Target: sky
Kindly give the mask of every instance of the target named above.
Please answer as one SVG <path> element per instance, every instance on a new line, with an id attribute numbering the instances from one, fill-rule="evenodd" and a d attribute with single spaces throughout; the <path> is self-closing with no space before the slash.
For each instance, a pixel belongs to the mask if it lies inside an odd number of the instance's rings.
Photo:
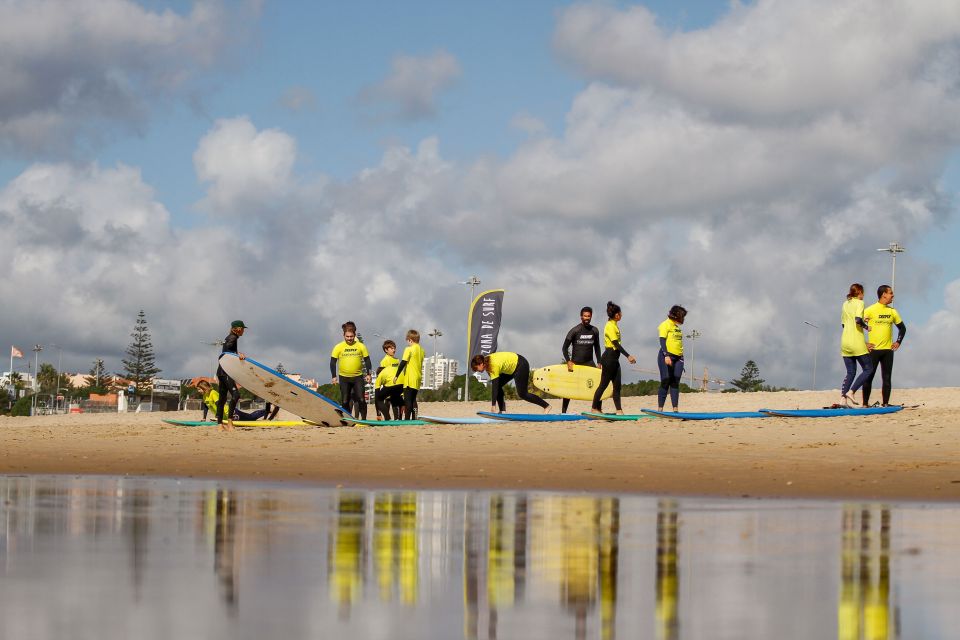
<path id="1" fill-rule="evenodd" d="M 839 312 L 851 282 L 864 283 L 868 305 L 891 276 L 890 241 L 907 247 L 896 261 L 896 304 L 909 330 L 894 371 L 894 386 L 953 386 L 960 372 L 954 337 L 960 329 L 960 221 L 960 4 L 935 0 L 808 0 L 605 2 L 447 2 L 363 3 L 267 1 L 0 0 L 0 296 L 0 338 L 28 355 L 14 366 L 25 371 L 33 344 L 46 344 L 40 360 L 85 372 L 99 356 L 116 372 L 140 309 L 146 313 L 163 378 L 211 375 L 217 348 L 235 318 L 250 325 L 240 350 L 265 363 L 323 379 L 343 321 L 353 320 L 377 357 L 382 336 L 401 342 L 407 328 L 442 331 L 435 348 L 464 362 L 470 275 L 506 292 L 499 348 L 524 354 L 534 367 L 559 362 L 561 342 L 587 304 L 601 325 L 607 300 L 621 304 L 623 343 L 647 372 L 626 368 L 625 381 L 654 377 L 658 326 L 673 303 L 687 307 L 688 369 L 731 381 L 751 358 L 768 384 L 800 388 L 840 386 Z"/>

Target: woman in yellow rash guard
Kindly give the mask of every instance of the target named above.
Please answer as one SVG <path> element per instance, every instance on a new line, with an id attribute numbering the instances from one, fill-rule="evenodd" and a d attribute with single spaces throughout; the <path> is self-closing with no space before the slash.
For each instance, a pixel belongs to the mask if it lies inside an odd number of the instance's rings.
<path id="1" fill-rule="evenodd" d="M 607 386 L 613 383 L 613 398 L 617 414 L 622 414 L 620 391 L 621 387 L 621 370 L 619 360 L 621 354 L 625 356 L 631 364 L 635 364 L 636 359 L 625 351 L 620 342 L 621 335 L 618 324 L 622 317 L 622 311 L 619 305 L 608 300 L 607 307 L 608 321 L 605 326 L 604 333 L 604 340 L 605 350 L 601 357 L 601 380 L 595 393 L 592 405 L 592 411 L 602 413 L 602 396 Z"/>
<path id="2" fill-rule="evenodd" d="M 863 318 L 864 310 L 863 298 L 864 294 L 863 286 L 859 283 L 852 283 L 841 311 L 842 334 L 841 339 L 841 353 L 846 369 L 846 374 L 841 387 L 841 402 L 857 404 L 851 396 L 859 390 L 870 376 L 873 370 L 873 363 L 866 345 L 863 332 L 867 327 Z M 858 363 L 861 369 L 860 376 L 856 375 Z"/>
<path id="3" fill-rule="evenodd" d="M 399 361 L 395 356 L 396 348 L 395 342 L 391 340 L 385 340 L 382 347 L 386 355 L 381 359 L 375 386 L 375 404 L 378 416 L 390 421 L 390 408 L 393 407 L 395 419 L 401 419 L 404 403 L 403 398 L 404 376 L 395 384 L 394 380 L 397 376 Z"/>
<path id="4" fill-rule="evenodd" d="M 351 414 L 362 419 L 366 419 L 367 407 L 364 397 L 364 381 L 369 382 L 370 376 L 367 372 L 371 370 L 372 366 L 367 349 L 363 343 L 356 340 L 356 325 L 349 321 L 342 325 L 344 340 L 336 345 L 331 353 L 330 368 L 333 385 L 339 382 L 341 395 L 341 405 Z"/>
<path id="5" fill-rule="evenodd" d="M 687 313 L 685 308 L 675 304 L 669 311 L 668 318 L 659 325 L 658 330 L 660 349 L 658 355 L 658 368 L 660 375 L 660 386 L 658 392 L 658 410 L 663 410 L 668 392 L 670 396 L 672 407 L 674 412 L 678 411 L 679 397 L 679 385 L 682 375 L 684 366 L 683 353 L 683 338 L 681 326 Z"/>
<path id="6" fill-rule="evenodd" d="M 406 335 L 407 346 L 404 351 L 394 383 L 400 382 L 400 376 L 406 372 L 406 376 L 403 382 L 404 414 L 404 419 L 415 420 L 418 408 L 417 397 L 422 379 L 422 367 L 425 353 L 420 344 L 420 333 L 411 328 Z"/>
<path id="7" fill-rule="evenodd" d="M 549 412 L 549 404 L 541 398 L 528 392 L 528 383 L 530 371 L 530 366 L 526 358 L 521 355 L 511 352 L 497 352 L 487 355 L 476 355 L 471 360 L 471 370 L 479 372 L 486 371 L 490 377 L 491 387 L 491 412 L 495 404 L 501 414 L 505 412 L 504 388 L 509 381 L 514 380 L 519 397 L 544 409 L 544 413 Z"/>

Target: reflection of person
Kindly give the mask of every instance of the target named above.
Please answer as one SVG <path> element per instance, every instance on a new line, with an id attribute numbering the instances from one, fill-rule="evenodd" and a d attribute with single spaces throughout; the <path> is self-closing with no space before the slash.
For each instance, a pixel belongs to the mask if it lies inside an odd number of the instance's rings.
<path id="1" fill-rule="evenodd" d="M 658 330 L 660 347 L 658 355 L 658 367 L 660 375 L 660 386 L 658 392 L 658 410 L 663 410 L 668 392 L 670 396 L 672 407 L 674 412 L 678 411 L 679 397 L 679 384 L 682 377 L 684 367 L 683 350 L 683 335 L 680 327 L 684 322 L 687 312 L 685 308 L 675 304 L 669 311 L 667 319 L 659 325 Z"/>
<path id="2" fill-rule="evenodd" d="M 208 411 L 216 414 L 216 409 L 220 396 L 219 392 L 215 389 L 213 389 L 211 384 L 205 380 L 202 380 L 197 383 L 197 389 L 202 393 L 202 421 L 207 419 Z M 266 403 L 265 408 L 248 413 L 236 408 L 231 416 L 233 420 L 250 421 L 254 421 L 262 419 L 272 420 L 279 411 L 280 407 Z"/>
<path id="3" fill-rule="evenodd" d="M 370 375 L 363 372 L 371 370 L 372 366 L 366 346 L 361 342 L 357 341 L 356 326 L 353 322 L 348 321 L 342 325 L 344 339 L 334 347 L 331 354 L 330 367 L 333 385 L 339 382 L 342 406 L 355 417 L 362 419 L 366 419 L 367 408 L 364 396 L 364 383 L 370 381 Z"/>
<path id="4" fill-rule="evenodd" d="M 600 363 L 602 368 L 601 380 L 595 393 L 592 406 L 592 411 L 600 413 L 602 409 L 602 396 L 607 386 L 613 383 L 613 398 L 617 414 L 622 414 L 620 391 L 621 387 L 621 370 L 619 358 L 622 353 L 632 365 L 637 359 L 626 352 L 621 343 L 621 336 L 618 324 L 622 317 L 622 311 L 619 305 L 608 300 L 607 307 L 608 321 L 605 326 L 604 333 L 604 341 L 605 349 L 601 357 Z"/>
<path id="5" fill-rule="evenodd" d="M 851 396 L 857 392 L 864 384 L 873 371 L 873 363 L 866 344 L 863 333 L 867 328 L 863 318 L 864 310 L 863 298 L 864 294 L 863 286 L 857 282 L 850 285 L 847 298 L 842 307 L 841 316 L 842 333 L 841 340 L 841 353 L 846 370 L 846 374 L 841 387 L 841 402 L 857 404 Z M 858 363 L 861 369 L 860 376 L 856 375 Z"/>
<path id="6" fill-rule="evenodd" d="M 892 387 L 892 374 L 895 351 L 899 349 L 906 332 L 906 327 L 896 309 L 890 306 L 894 298 L 893 289 L 887 285 L 881 285 L 877 290 L 878 302 L 865 309 L 863 318 L 868 328 L 868 340 L 867 347 L 870 351 L 871 357 L 874 367 L 863 384 L 863 405 L 868 406 L 874 376 L 878 367 L 882 370 L 882 406 L 888 406 Z M 898 338 L 892 341 L 892 328 L 895 324 L 898 329 Z"/>
<path id="7" fill-rule="evenodd" d="M 568 371 L 572 372 L 575 365 L 597 367 L 594 358 L 595 353 L 596 361 L 600 361 L 600 342 L 598 329 L 591 324 L 593 311 L 591 307 L 585 306 L 580 311 L 581 322 L 568 332 L 562 346 L 563 358 L 567 365 Z M 561 413 L 566 413 L 571 399 L 563 398 L 562 402 Z"/>
<path id="8" fill-rule="evenodd" d="M 481 372 L 486 371 L 490 377 L 491 391 L 491 411 L 495 411 L 494 407 L 498 408 L 500 413 L 504 413 L 506 409 L 505 405 L 504 388 L 512 379 L 515 384 L 518 396 L 522 399 L 539 406 L 544 409 L 544 413 L 549 412 L 549 404 L 541 398 L 528 392 L 528 386 L 530 367 L 526 358 L 521 355 L 510 352 L 495 352 L 488 355 L 477 355 L 472 358 L 470 364 L 472 371 Z"/>
<path id="9" fill-rule="evenodd" d="M 216 375 L 220 389 L 222 393 L 216 405 L 216 422 L 220 425 L 217 430 L 233 430 L 233 417 L 239 398 L 239 390 L 234 380 L 218 365 Z M 238 352 L 238 339 L 244 334 L 246 326 L 241 320 L 236 320 L 231 323 L 231 330 L 224 340 L 220 357 L 221 359 L 226 352 L 236 354 L 241 360 L 245 359 L 245 354 Z M 229 408 L 226 427 L 223 426 L 224 408 L 229 396 Z"/>
<path id="10" fill-rule="evenodd" d="M 404 351 L 394 380 L 395 384 L 400 382 L 401 376 L 405 373 L 403 394 L 404 402 L 404 418 L 408 420 L 416 419 L 418 408 L 417 397 L 422 380 L 422 368 L 425 354 L 423 349 L 420 345 L 420 333 L 414 329 L 410 329 L 406 334 L 406 340 L 407 346 Z"/>
<path id="11" fill-rule="evenodd" d="M 395 383 L 399 361 L 395 356 L 396 350 L 396 343 L 391 340 L 385 340 L 382 347 L 385 354 L 378 369 L 375 385 L 375 405 L 378 418 L 390 420 L 390 408 L 393 407 L 395 419 L 401 419 L 404 405 L 403 396 L 404 381 L 403 376 Z"/>

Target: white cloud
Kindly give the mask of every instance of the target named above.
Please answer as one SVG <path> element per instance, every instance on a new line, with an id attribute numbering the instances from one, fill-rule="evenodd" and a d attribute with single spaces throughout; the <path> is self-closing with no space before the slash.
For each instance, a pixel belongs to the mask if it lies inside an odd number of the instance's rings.
<path id="1" fill-rule="evenodd" d="M 220 0 L 200 0 L 184 15 L 171 10 L 151 11 L 130 0 L 36 0 L 29 2 L 5 2 L 0 5 L 0 147 L 26 155 L 70 154 L 79 142 L 94 143 L 110 123 L 134 128 L 142 127 L 151 112 L 151 102 L 189 90 L 189 81 L 201 70 L 215 63 L 225 48 L 243 33 L 251 15 L 258 13 L 257 3 L 247 2 L 236 12 L 228 11 Z"/>
<path id="2" fill-rule="evenodd" d="M 432 54 L 423 56 L 398 55 L 393 58 L 389 75 L 379 83 L 365 88 L 359 94 L 360 103 L 372 109 L 376 118 L 388 117 L 405 121 L 410 121 L 431 118 L 437 114 L 439 93 L 451 87 L 462 76 L 462 69 L 457 59 L 447 51 L 440 50 Z"/>
<path id="3" fill-rule="evenodd" d="M 288 110 L 294 112 L 315 111 L 318 105 L 318 101 L 316 96 L 312 90 L 304 86 L 291 86 L 285 90 L 280 99 L 280 104 Z"/>

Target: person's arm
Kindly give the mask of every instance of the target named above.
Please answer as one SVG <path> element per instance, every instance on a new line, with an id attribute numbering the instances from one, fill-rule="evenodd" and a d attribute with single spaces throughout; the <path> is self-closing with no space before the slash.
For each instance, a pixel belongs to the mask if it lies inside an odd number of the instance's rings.
<path id="1" fill-rule="evenodd" d="M 601 351 L 600 347 L 601 341 L 599 331 L 596 327 L 593 327 L 594 341 L 594 349 L 597 363 L 600 367 Z"/>
<path id="2" fill-rule="evenodd" d="M 499 392 L 500 387 L 499 374 L 496 378 L 492 377 L 490 379 L 491 395 L 491 408 L 497 407 L 497 399 Z"/>
<path id="3" fill-rule="evenodd" d="M 396 372 L 393 382 L 396 383 L 402 374 L 408 364 L 408 360 L 401 360 Z"/>
<path id="4" fill-rule="evenodd" d="M 906 327 L 905 323 L 902 321 L 896 324 L 898 329 L 898 336 L 893 346 L 894 350 L 895 349 L 899 348 L 906 334 Z"/>
<path id="5" fill-rule="evenodd" d="M 208 411 L 208 407 L 206 403 L 202 400 L 202 421 L 206 421 L 207 419 Z"/>
<path id="6" fill-rule="evenodd" d="M 631 357 L 629 353 L 624 349 L 621 343 L 617 340 L 611 340 L 615 350 L 620 354 L 627 357 L 627 358 Z"/>
<path id="7" fill-rule="evenodd" d="M 857 326 L 861 331 L 868 330 L 868 327 L 866 323 L 863 318 L 858 316 L 855 320 L 856 320 L 856 324 Z"/>
<path id="8" fill-rule="evenodd" d="M 576 329 L 577 328 L 570 330 L 566 336 L 562 346 L 563 362 L 570 362 L 571 360 L 570 349 Z"/>
<path id="9" fill-rule="evenodd" d="M 364 356 L 363 361 L 364 367 L 364 371 L 368 373 L 372 371 L 373 369 L 371 360 L 369 356 L 368 354 L 368 356 Z"/>
<path id="10" fill-rule="evenodd" d="M 331 357 L 330 362 L 330 370 L 332 379 L 337 377 L 337 367 L 338 359 L 335 357 Z"/>
<path id="11" fill-rule="evenodd" d="M 666 345 L 666 338 L 662 336 L 659 339 L 659 341 L 660 347 L 663 353 L 667 354 L 668 353 Z"/>

